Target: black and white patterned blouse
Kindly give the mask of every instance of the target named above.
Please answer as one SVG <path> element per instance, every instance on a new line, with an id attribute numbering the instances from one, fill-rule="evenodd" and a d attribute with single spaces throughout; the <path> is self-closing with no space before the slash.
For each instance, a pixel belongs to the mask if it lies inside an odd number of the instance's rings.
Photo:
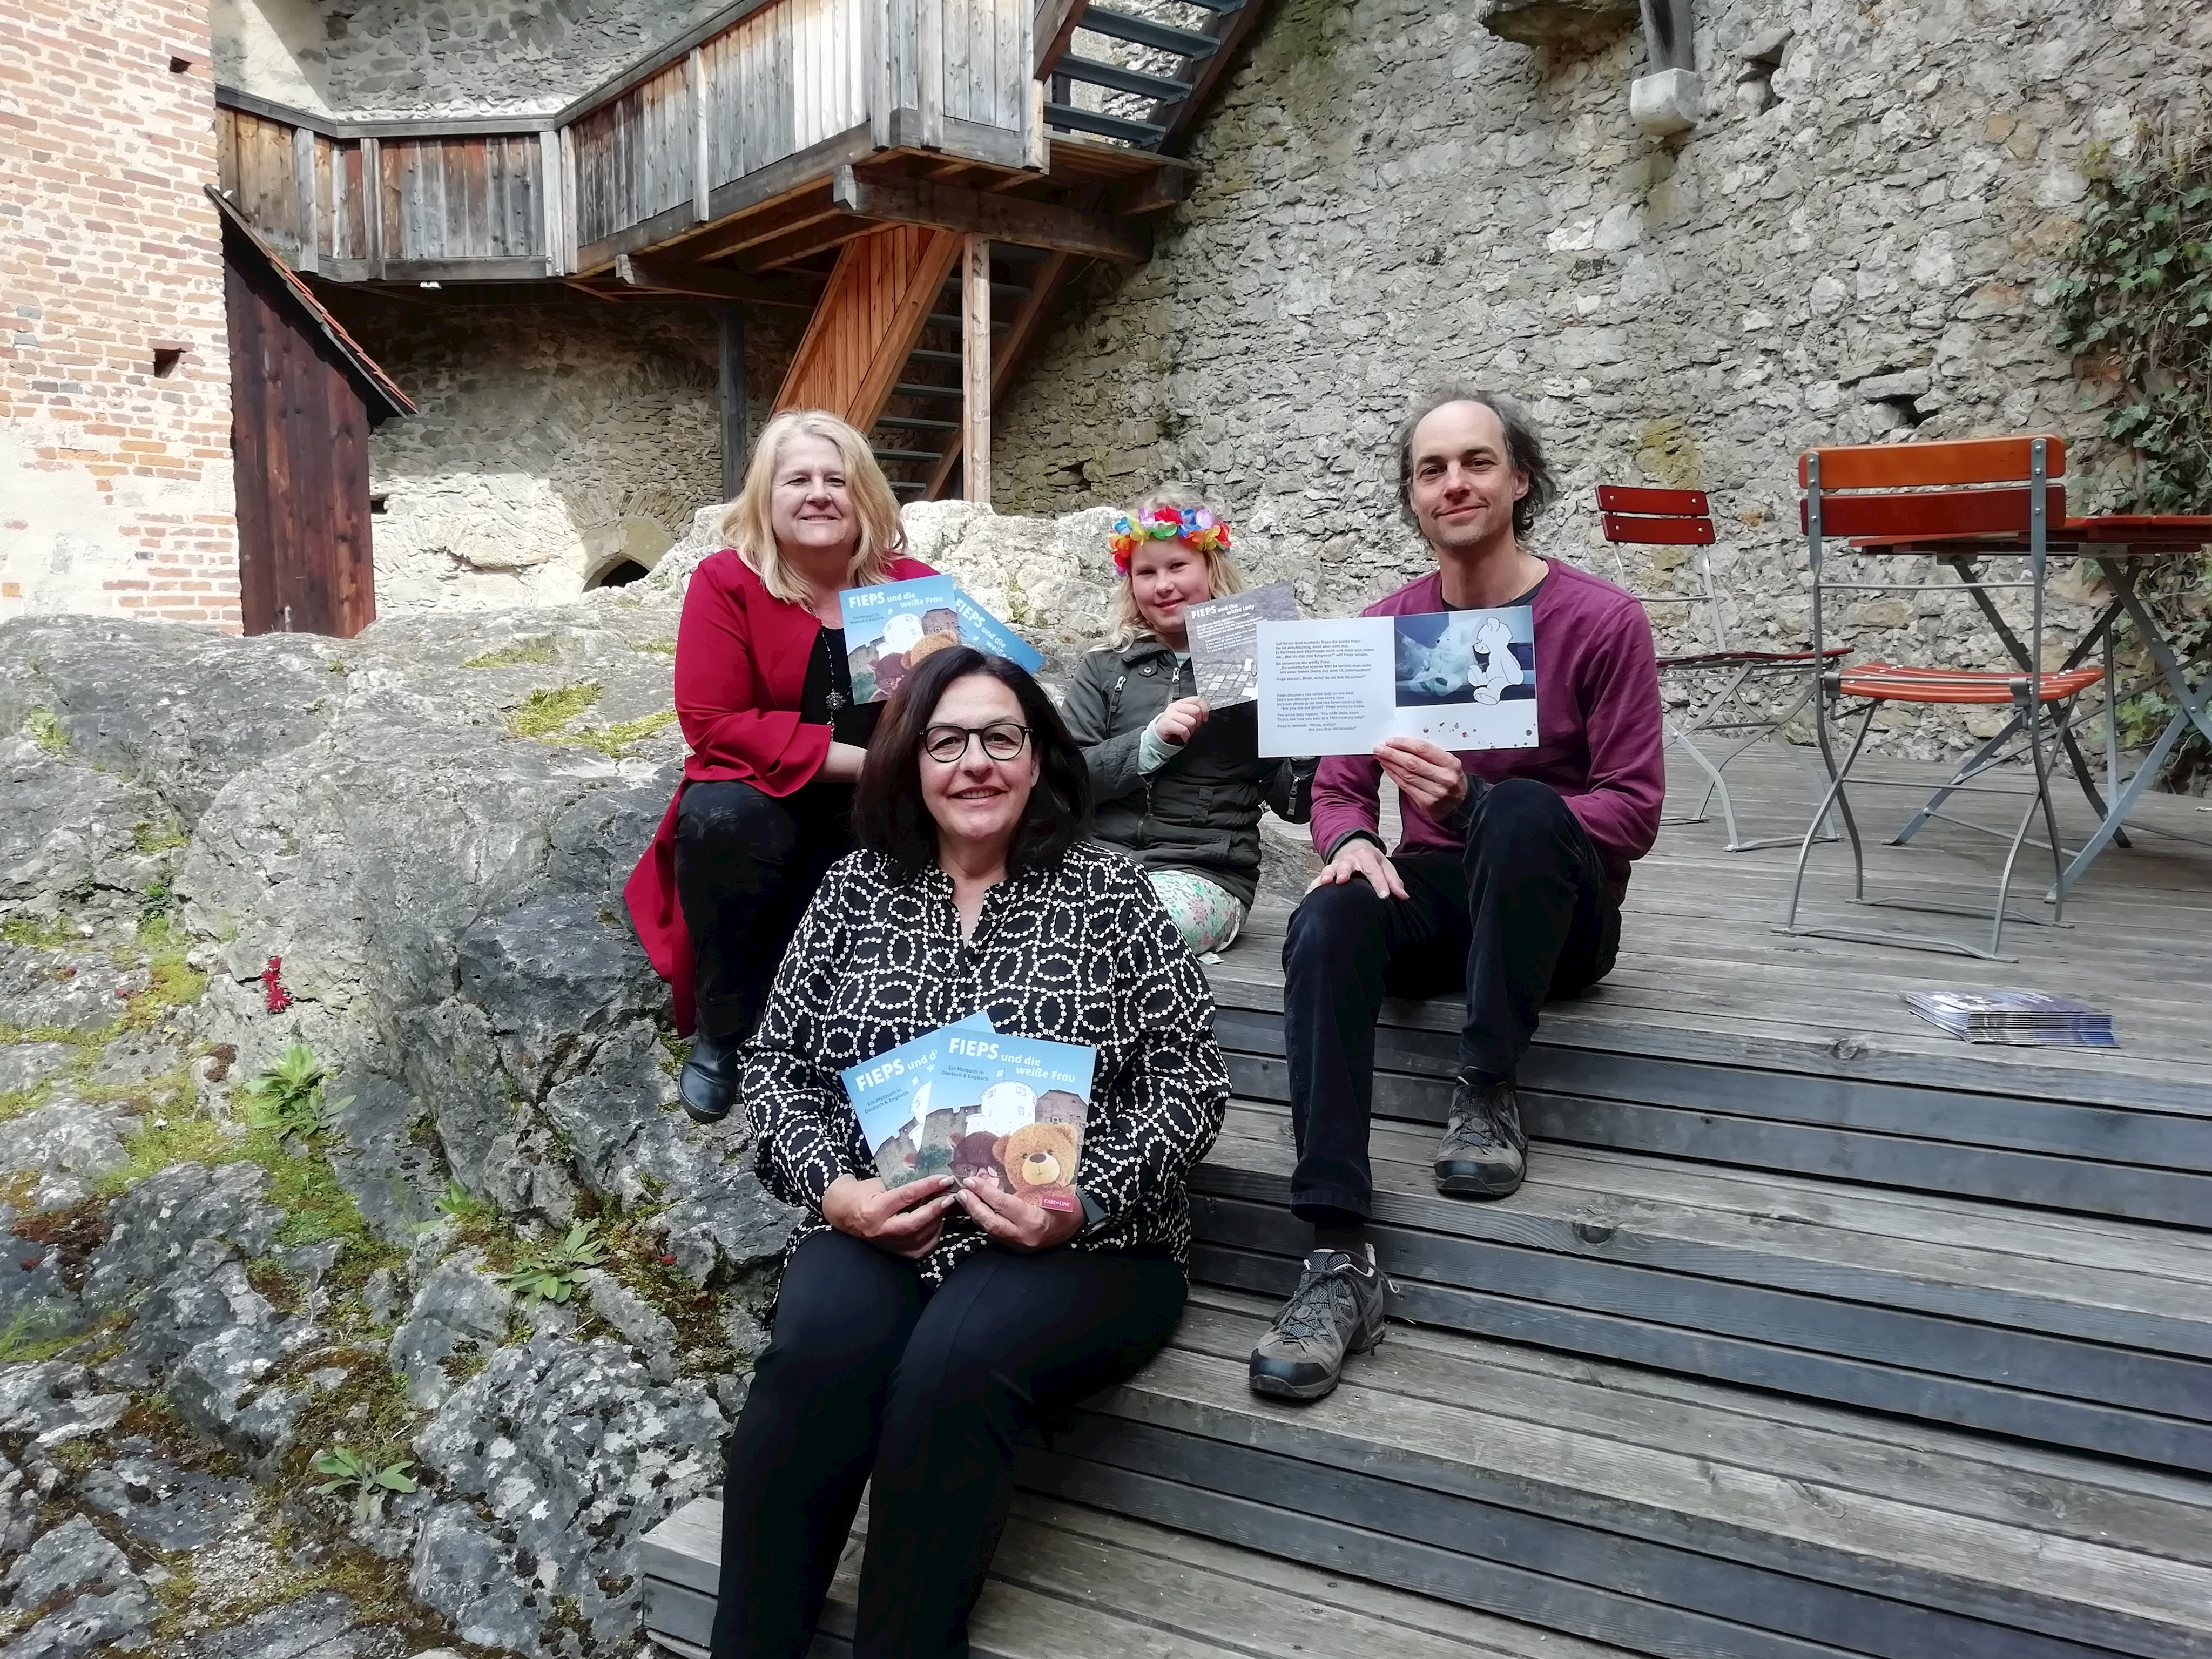
<path id="1" fill-rule="evenodd" d="M 1201 973 L 1139 869 L 1119 855 L 1080 843 L 1052 865 L 1017 873 L 988 890 L 972 938 L 961 939 L 950 880 L 938 869 L 907 876 L 878 854 L 856 853 L 832 866 L 788 948 L 744 1071 L 742 1094 L 757 1139 L 757 1170 L 772 1193 L 811 1212 L 793 1244 L 823 1229 L 821 1196 L 839 1176 L 872 1176 L 875 1168 L 839 1079 L 840 1071 L 981 1009 L 1001 1033 L 1093 1046 L 1097 1055 L 1076 1183 L 1103 1213 L 1073 1240 L 1073 1249 L 1166 1250 L 1187 1266 L 1190 1232 L 1184 1172 L 1210 1150 L 1224 1119 L 1229 1081 L 1212 1028 L 1213 1000 Z M 987 1237 L 957 1207 L 945 1217 L 939 1243 L 920 1266 L 934 1284 Z"/>

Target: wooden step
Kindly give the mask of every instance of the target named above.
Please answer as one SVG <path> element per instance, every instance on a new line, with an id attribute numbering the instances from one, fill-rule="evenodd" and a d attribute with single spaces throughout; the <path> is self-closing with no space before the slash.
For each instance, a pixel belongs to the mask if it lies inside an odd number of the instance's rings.
<path id="1" fill-rule="evenodd" d="M 1618 1648 L 1565 1637 L 1462 1607 L 1071 1503 L 1020 1495 L 971 1625 L 971 1651 L 977 1659 L 1626 1659 Z M 678 1512 L 641 1541 L 648 1633 L 658 1644 L 691 1659 L 705 1655 L 720 1559 L 720 1504 L 704 1498 Z M 856 1531 L 834 1583 L 814 1652 L 818 1659 L 849 1654 L 863 1531 Z"/>
<path id="2" fill-rule="evenodd" d="M 2212 1482 L 1468 1336 L 1394 1324 L 1379 1350 L 1353 1359 L 1334 1395 L 1305 1407 L 1262 1400 L 1248 1391 L 1245 1360 L 1273 1304 L 1201 1287 L 1171 1345 L 1130 1383 L 1097 1397 L 1023 1470 L 1032 1489 L 1650 1654 L 1717 1659 L 2087 1659 L 2088 1655 L 2176 1659 L 2212 1652 Z"/>
<path id="3" fill-rule="evenodd" d="M 1437 1196 L 1430 1172 L 1433 1131 L 1382 1120 L 1372 1129 L 1377 1248 L 1407 1318 L 2190 1470 L 2212 1473 L 2212 1241 L 2175 1231 L 1687 1164 L 1622 1152 L 1534 1144 L 1528 1183 L 1510 1200 L 1480 1203 Z M 1195 1273 L 1210 1281 L 1281 1297 L 1293 1287 L 1310 1232 L 1286 1210 L 1295 1145 L 1285 1108 L 1237 1102 L 1212 1154 L 1193 1175 Z"/>
<path id="4" fill-rule="evenodd" d="M 1696 991 L 1683 1007 L 1624 1008 L 1609 980 L 1595 995 L 1549 1006 L 1520 1073 L 1528 1127 L 1541 1138 L 1826 1178 L 2198 1228 L 2212 1227 L 2212 1090 L 2201 1068 L 2126 1055 L 2058 1056 L 2051 1050 L 1994 1050 L 1908 1031 L 1861 1034 L 1735 1016 Z M 1219 1005 L 1216 1024 L 1237 1091 L 1255 1099 L 1287 1099 L 1277 944 L 1249 938 L 1208 974 Z M 1377 1028 L 1376 1110 L 1415 1121 L 1442 1123 L 1462 1012 L 1455 1000 L 1389 1000 Z"/>

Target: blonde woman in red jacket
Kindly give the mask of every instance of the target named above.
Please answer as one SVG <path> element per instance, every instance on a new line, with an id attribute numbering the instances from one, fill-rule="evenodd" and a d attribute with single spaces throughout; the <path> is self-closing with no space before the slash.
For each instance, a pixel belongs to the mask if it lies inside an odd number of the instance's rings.
<path id="1" fill-rule="evenodd" d="M 689 749 L 683 781 L 656 836 L 624 889 L 634 923 L 657 971 L 671 983 L 677 1028 L 694 1039 L 678 1086 L 686 1111 L 703 1122 L 726 1116 L 736 1095 L 739 1047 L 753 1033 L 785 948 L 828 866 L 850 850 L 850 799 L 881 704 L 854 702 L 846 659 L 839 595 L 842 589 L 933 574 L 929 567 L 901 556 L 905 543 L 895 495 L 860 432 L 830 413 L 809 410 L 779 414 L 759 436 L 741 492 L 720 526 L 727 545 L 700 563 L 686 592 L 674 665 L 675 703 Z"/>

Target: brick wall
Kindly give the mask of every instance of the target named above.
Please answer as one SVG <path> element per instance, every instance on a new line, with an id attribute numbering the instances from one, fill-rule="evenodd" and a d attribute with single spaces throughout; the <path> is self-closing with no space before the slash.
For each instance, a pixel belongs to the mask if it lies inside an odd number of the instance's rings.
<path id="1" fill-rule="evenodd" d="M 186 0 L 11 0 L 0 9 L 0 619 L 25 611 L 114 611 L 238 629 L 240 618 L 229 435 L 230 404 L 219 225 L 201 187 L 216 179 L 207 6 Z M 157 376 L 156 349 L 181 347 L 181 356 Z"/>

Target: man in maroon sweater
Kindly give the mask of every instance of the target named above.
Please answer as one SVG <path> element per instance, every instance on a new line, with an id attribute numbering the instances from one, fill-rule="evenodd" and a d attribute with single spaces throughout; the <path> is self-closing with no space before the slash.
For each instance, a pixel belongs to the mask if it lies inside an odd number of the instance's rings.
<path id="1" fill-rule="evenodd" d="M 1431 546 L 1439 568 L 1368 608 L 1370 616 L 1532 605 L 1539 716 L 1537 747 L 1452 754 L 1422 738 L 1387 739 L 1368 757 L 1325 759 L 1313 788 L 1312 832 L 1325 867 L 1291 919 L 1285 947 L 1285 1030 L 1297 1157 L 1291 1205 L 1316 1231 L 1299 1286 L 1251 1357 L 1252 1387 L 1279 1397 L 1314 1399 L 1334 1388 L 1345 1354 L 1371 1348 L 1382 1336 L 1384 1285 L 1364 1230 L 1372 1206 L 1368 1139 L 1376 1018 L 1386 991 L 1421 995 L 1463 991 L 1466 1006 L 1448 1126 L 1433 1164 L 1438 1190 L 1457 1197 L 1504 1197 L 1522 1183 L 1527 1154 L 1514 1078 L 1547 998 L 1578 994 L 1612 969 L 1629 867 L 1654 842 L 1663 796 L 1662 730 L 1653 641 L 1641 605 L 1625 591 L 1565 564 L 1533 556 L 1519 543 L 1555 490 L 1534 434 L 1516 406 L 1491 394 L 1451 388 L 1427 400 L 1399 432 L 1401 506 Z M 1378 783 L 1386 774 L 1400 789 L 1404 834 L 1392 854 L 1379 836 Z"/>

